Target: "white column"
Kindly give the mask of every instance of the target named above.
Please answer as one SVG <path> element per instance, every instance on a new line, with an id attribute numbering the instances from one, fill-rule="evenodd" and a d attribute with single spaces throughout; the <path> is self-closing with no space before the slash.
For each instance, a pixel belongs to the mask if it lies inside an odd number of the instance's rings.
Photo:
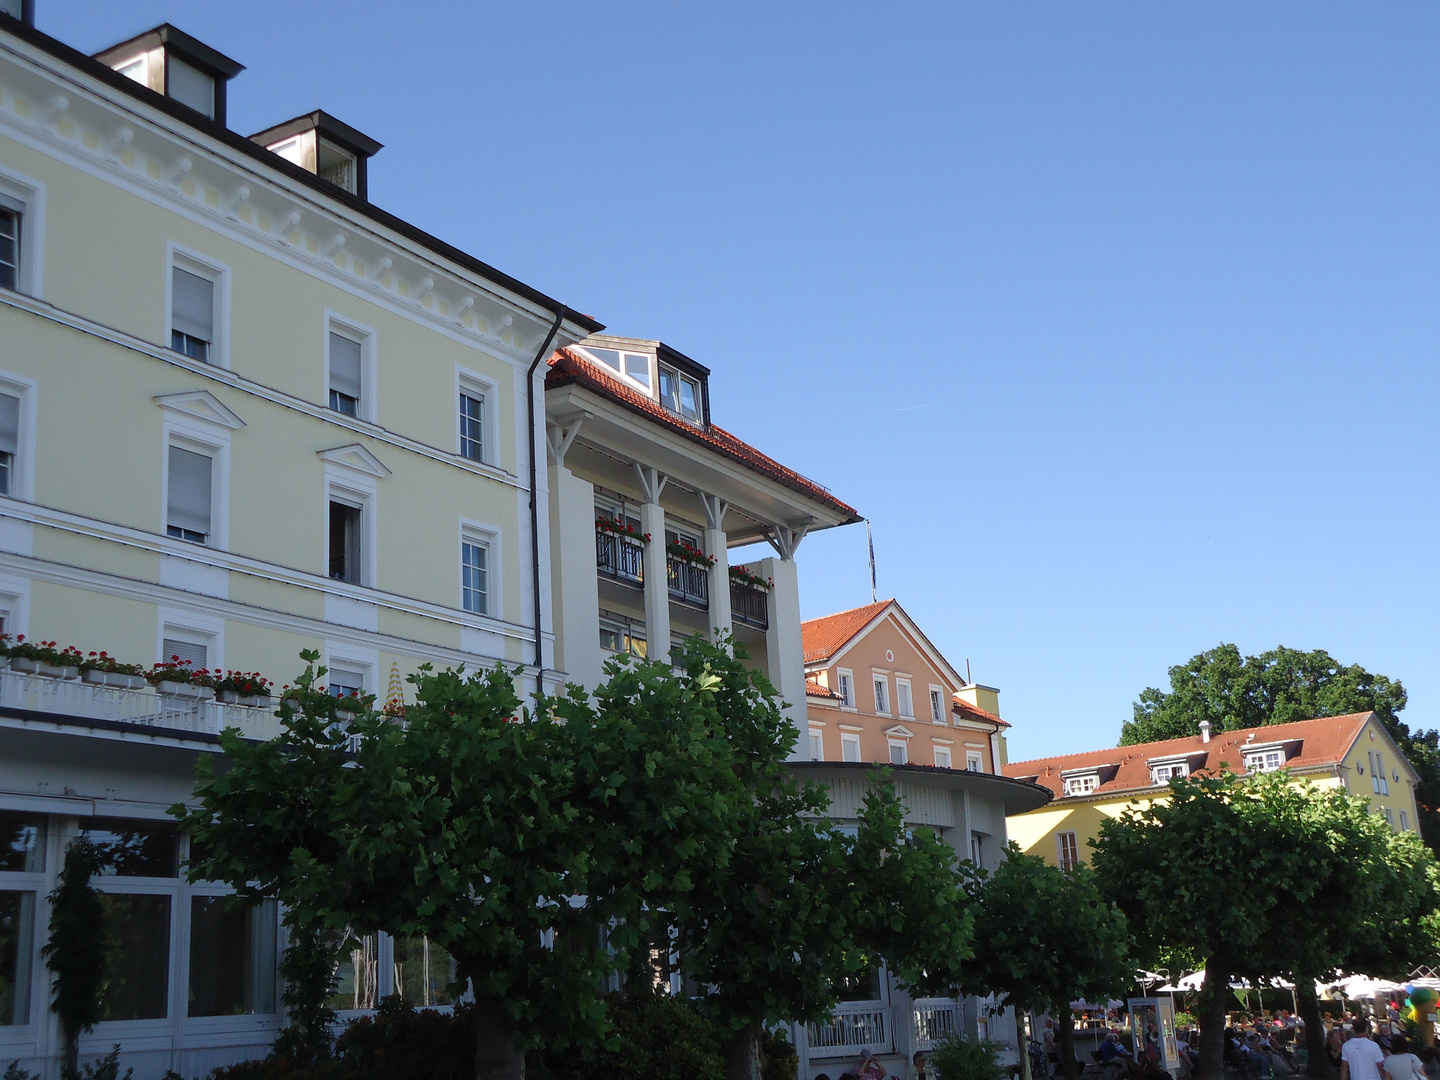
<path id="1" fill-rule="evenodd" d="M 783 700 L 785 713 L 803 734 L 807 727 L 803 651 L 801 638 L 797 564 L 792 560 L 771 557 L 754 564 L 755 573 L 773 580 L 774 585 L 769 594 L 769 627 L 765 637 L 769 678 Z M 798 743 L 792 750 L 792 759 L 798 759 Z"/>
<path id="2" fill-rule="evenodd" d="M 668 663 L 671 648 L 667 564 L 666 560 L 665 515 L 659 499 L 668 478 L 653 468 L 636 463 L 635 469 L 640 482 L 643 500 L 640 509 L 641 532 L 650 535 L 644 551 L 644 588 L 648 658 Z"/>
<path id="3" fill-rule="evenodd" d="M 564 672 L 565 679 L 592 690 L 603 681 L 603 655 L 599 643 L 599 607 L 596 562 L 594 485 L 576 477 L 563 464 L 550 467 L 550 501 L 553 525 L 551 539 L 553 584 L 551 592 L 553 604 L 552 624 L 556 634 L 556 666 Z"/>
<path id="4" fill-rule="evenodd" d="M 707 522 L 704 539 L 706 553 L 716 560 L 710 568 L 708 576 L 710 637 L 713 643 L 732 631 L 732 614 L 730 597 L 727 537 L 722 525 L 729 505 L 717 497 L 702 493 L 701 498 L 706 512 Z"/>

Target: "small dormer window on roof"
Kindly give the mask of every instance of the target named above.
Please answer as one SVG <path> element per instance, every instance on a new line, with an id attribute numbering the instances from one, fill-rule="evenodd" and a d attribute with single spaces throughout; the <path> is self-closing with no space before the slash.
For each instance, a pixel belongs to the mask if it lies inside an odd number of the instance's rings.
<path id="1" fill-rule="evenodd" d="M 245 67 L 171 25 L 163 25 L 96 54 L 95 58 L 130 79 L 189 108 L 224 125 L 226 117 L 226 84 Z"/>
<path id="2" fill-rule="evenodd" d="M 322 111 L 318 110 L 250 136 L 252 140 L 303 169 L 360 198 L 368 198 L 367 160 L 382 148 L 381 144 Z"/>
<path id="3" fill-rule="evenodd" d="M 1269 747 L 1246 752 L 1244 756 L 1244 765 L 1247 772 L 1260 772 L 1277 771 L 1285 765 L 1286 757 L 1283 748 L 1275 747 Z"/>
<path id="4" fill-rule="evenodd" d="M 1071 796 L 1086 795 L 1094 792 L 1098 787 L 1100 781 L 1098 771 L 1065 776 L 1063 782 L 1063 791 L 1065 796 Z"/>
<path id="5" fill-rule="evenodd" d="M 708 424 L 706 401 L 708 370 L 664 343 L 599 335 L 576 347 L 577 352 L 619 376 L 621 381 L 661 404 L 669 412 L 693 424 L 704 426 Z"/>

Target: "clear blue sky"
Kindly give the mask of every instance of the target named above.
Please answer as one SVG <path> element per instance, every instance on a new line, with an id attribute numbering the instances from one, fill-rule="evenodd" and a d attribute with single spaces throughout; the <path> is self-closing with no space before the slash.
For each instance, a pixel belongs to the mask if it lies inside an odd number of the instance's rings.
<path id="1" fill-rule="evenodd" d="M 1440 7 L 1430 4 L 420 4 L 38 0 L 39 27 L 91 52 L 167 19 L 250 66 L 231 86 L 231 124 L 247 134 L 318 105 L 387 144 L 370 168 L 373 200 L 627 334 L 662 339 L 711 367 L 714 419 L 832 489 L 873 520 L 881 596 L 896 595 L 953 662 L 1001 690 L 1015 758 L 1112 745 L 1138 691 L 1164 682 L 1167 667 L 1225 639 L 1252 653 L 1272 646 L 1317 647 L 1405 682 L 1412 725 L 1440 723 L 1436 475 Z M 863 525 L 809 538 L 800 550 L 804 615 L 815 616 L 870 600 Z"/>

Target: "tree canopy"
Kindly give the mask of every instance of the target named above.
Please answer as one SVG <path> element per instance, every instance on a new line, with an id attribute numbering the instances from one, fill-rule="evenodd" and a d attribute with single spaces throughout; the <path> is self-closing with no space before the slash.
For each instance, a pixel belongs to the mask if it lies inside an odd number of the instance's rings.
<path id="1" fill-rule="evenodd" d="M 967 992 L 983 995 L 997 994 L 1019 1011 L 1056 1010 L 1060 1016 L 1061 1058 L 1066 1077 L 1076 1076 L 1070 1002 L 1078 998 L 1103 1001 L 1124 991 L 1133 980 L 1128 926 L 1120 909 L 1102 896 L 1091 870 L 1082 864 L 1067 872 L 1023 852 L 1012 842 L 1005 860 L 991 875 L 977 875 L 971 889 L 977 905 L 976 940 L 985 943 L 963 974 L 962 983 Z"/>
<path id="2" fill-rule="evenodd" d="M 1343 665 L 1324 650 L 1302 651 L 1281 646 L 1255 656 L 1243 656 L 1235 644 L 1221 644 L 1169 669 L 1170 689 L 1146 688 L 1134 704 L 1132 720 L 1123 725 L 1120 743 L 1126 745 L 1198 735 L 1200 722 L 1208 719 L 1214 733 L 1372 710 L 1420 776 L 1416 791 L 1419 831 L 1432 850 L 1440 853 L 1440 733 L 1432 730 L 1413 732 L 1398 716 L 1407 704 L 1407 694 L 1400 681 L 1369 672 L 1359 664 Z"/>

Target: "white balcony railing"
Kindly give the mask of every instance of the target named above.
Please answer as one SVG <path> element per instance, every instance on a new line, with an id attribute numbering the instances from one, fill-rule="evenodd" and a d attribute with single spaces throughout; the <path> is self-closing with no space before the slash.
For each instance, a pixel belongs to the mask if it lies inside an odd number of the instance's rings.
<path id="1" fill-rule="evenodd" d="M 916 999 L 913 1004 L 914 1032 L 917 1050 L 929 1051 L 935 1043 L 946 1036 L 959 1032 L 961 1023 L 960 1006 L 956 1000 L 948 998 Z"/>
<path id="2" fill-rule="evenodd" d="M 79 678 L 61 678 L 0 669 L 0 707 L 88 719 L 129 723 L 189 732 L 218 733 L 222 728 L 237 727 L 249 738 L 269 739 L 280 730 L 274 707 L 252 707 L 159 692 L 150 686 L 132 689 L 88 683 Z"/>
<path id="3" fill-rule="evenodd" d="M 854 1056 L 861 1050 L 887 1052 L 892 1049 L 887 1015 L 890 1011 L 889 1007 L 878 1002 L 863 1002 L 838 1004 L 829 1024 L 810 1023 L 807 1029 L 811 1057 L 842 1056 Z"/>

